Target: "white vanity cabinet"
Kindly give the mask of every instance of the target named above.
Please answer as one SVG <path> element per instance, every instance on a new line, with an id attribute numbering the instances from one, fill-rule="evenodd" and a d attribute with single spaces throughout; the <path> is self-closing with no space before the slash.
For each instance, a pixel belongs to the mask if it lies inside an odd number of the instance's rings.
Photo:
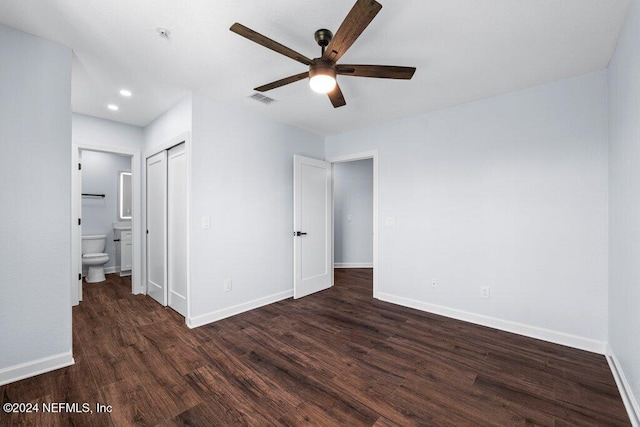
<path id="1" fill-rule="evenodd" d="M 123 231 L 121 235 L 120 248 L 121 246 L 120 261 L 120 275 L 130 275 L 132 267 L 132 233 L 129 229 L 129 231 Z"/>
<path id="2" fill-rule="evenodd" d="M 116 247 L 116 262 L 119 261 L 120 269 L 120 276 L 131 275 L 132 265 L 132 232 L 130 227 L 120 226 L 114 226 L 114 232 Z"/>

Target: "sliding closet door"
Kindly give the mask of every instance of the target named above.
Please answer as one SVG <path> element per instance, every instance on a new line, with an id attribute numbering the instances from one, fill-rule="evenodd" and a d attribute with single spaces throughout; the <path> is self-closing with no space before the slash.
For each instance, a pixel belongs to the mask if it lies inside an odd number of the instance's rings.
<path id="1" fill-rule="evenodd" d="M 168 150 L 168 202 L 167 235 L 168 295 L 168 305 L 186 318 L 186 293 L 187 271 L 187 259 L 186 255 L 187 247 L 186 231 L 187 217 L 187 166 L 185 148 L 185 144 L 183 143 Z"/>
<path id="2" fill-rule="evenodd" d="M 167 210 L 167 152 L 163 151 L 147 159 L 147 174 L 146 178 L 147 184 L 146 195 L 147 201 L 146 208 L 147 230 L 147 294 L 163 305 L 167 306 L 166 277 L 167 220 L 166 214 Z"/>

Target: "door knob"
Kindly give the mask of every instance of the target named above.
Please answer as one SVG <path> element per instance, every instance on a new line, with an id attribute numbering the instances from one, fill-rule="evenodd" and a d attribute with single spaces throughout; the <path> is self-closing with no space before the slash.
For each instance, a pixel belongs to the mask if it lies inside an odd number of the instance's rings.
<path id="1" fill-rule="evenodd" d="M 294 235 L 300 237 L 298 236 L 307 235 L 307 233 L 306 232 L 296 231 L 294 234 Z"/>

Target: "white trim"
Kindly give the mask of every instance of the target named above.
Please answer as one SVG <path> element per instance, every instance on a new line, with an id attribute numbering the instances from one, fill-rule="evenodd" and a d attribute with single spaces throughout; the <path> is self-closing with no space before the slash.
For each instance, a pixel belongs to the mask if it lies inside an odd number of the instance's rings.
<path id="1" fill-rule="evenodd" d="M 605 342 L 557 331 L 547 329 L 511 321 L 473 313 L 403 297 L 384 293 L 379 293 L 380 300 L 423 311 L 492 328 L 509 332 L 566 346 L 600 354 L 605 354 L 606 346 Z"/>
<path id="2" fill-rule="evenodd" d="M 373 158 L 373 260 L 372 264 L 373 272 L 373 297 L 379 299 L 378 282 L 379 273 L 378 252 L 378 200 L 379 150 L 376 149 L 367 151 L 326 158 L 325 160 L 331 163 L 340 163 Z M 333 250 L 333 241 L 334 237 L 332 231 L 332 252 Z M 333 268 L 339 268 L 335 263 Z"/>
<path id="3" fill-rule="evenodd" d="M 633 426 L 637 427 L 640 426 L 640 406 L 633 393 L 629 383 L 615 354 L 609 343 L 606 344 L 606 358 L 611 370 L 631 422 Z"/>
<path id="4" fill-rule="evenodd" d="M 339 163 L 348 162 L 373 158 L 378 155 L 379 150 L 377 149 L 372 150 L 354 153 L 337 156 L 325 159 L 327 161 L 333 163 Z"/>
<path id="5" fill-rule="evenodd" d="M 293 297 L 293 290 L 288 290 L 250 301 L 195 317 L 189 317 L 186 323 L 189 328 L 195 328 L 201 326 L 258 308 L 267 305 L 286 299 Z"/>
<path id="6" fill-rule="evenodd" d="M 373 263 L 334 263 L 334 268 L 373 268 Z"/>
<path id="7" fill-rule="evenodd" d="M 182 133 L 165 141 L 164 143 L 158 145 L 154 145 L 151 149 L 149 149 L 144 152 L 144 156 L 145 160 L 154 155 L 178 145 L 185 141 L 185 148 L 189 148 L 186 145 L 187 142 L 190 138 L 190 131 L 186 131 Z"/>
<path id="8" fill-rule="evenodd" d="M 186 222 L 185 226 L 186 238 L 186 258 L 187 262 L 186 275 L 186 293 L 185 297 L 186 303 L 186 309 L 185 324 L 191 313 L 191 246 L 190 242 L 191 238 L 191 208 L 192 164 L 192 150 L 191 133 L 188 131 L 182 135 L 185 141 L 185 148 L 187 159 L 186 171 L 187 175 L 186 202 Z M 191 107 L 193 110 L 193 101 L 191 101 Z M 193 124 L 193 119 L 190 123 Z"/>
<path id="9" fill-rule="evenodd" d="M 71 307 L 78 305 L 82 298 L 82 284 L 81 279 L 84 275 L 81 259 L 81 237 L 78 228 L 77 219 L 80 212 L 81 202 L 81 185 L 80 181 L 81 177 L 79 174 L 77 165 L 80 164 L 79 149 L 72 143 L 72 160 L 71 164 L 72 168 L 71 177 L 71 241 L 70 268 L 71 274 L 70 295 Z M 80 280 L 78 280 L 78 274 L 80 274 Z"/>
<path id="10" fill-rule="evenodd" d="M 73 365 L 75 362 L 72 356 L 72 351 L 66 352 L 27 362 L 1 369 L 0 372 L 0 386 L 34 376 L 58 369 Z"/>
<path id="11" fill-rule="evenodd" d="M 186 301 L 186 297 L 173 290 L 169 290 L 169 296 L 168 300 L 172 302 L 173 306 L 167 305 L 173 309 L 180 314 L 187 312 Z M 171 295 L 173 295 L 177 298 L 171 298 Z"/>

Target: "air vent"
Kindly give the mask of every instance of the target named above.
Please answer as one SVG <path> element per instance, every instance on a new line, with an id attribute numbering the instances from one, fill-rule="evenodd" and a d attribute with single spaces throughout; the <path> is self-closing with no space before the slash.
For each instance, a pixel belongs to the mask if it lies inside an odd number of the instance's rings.
<path id="1" fill-rule="evenodd" d="M 275 99 L 265 96 L 257 92 L 256 92 L 249 96 L 249 97 L 253 99 L 268 105 L 269 104 L 275 101 Z"/>

